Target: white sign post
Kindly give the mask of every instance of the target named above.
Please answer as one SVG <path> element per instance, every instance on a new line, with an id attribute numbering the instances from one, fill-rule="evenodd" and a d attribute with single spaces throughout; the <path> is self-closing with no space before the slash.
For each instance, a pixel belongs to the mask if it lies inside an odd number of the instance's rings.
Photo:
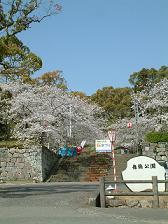
<path id="1" fill-rule="evenodd" d="M 127 167 L 122 173 L 123 180 L 152 180 L 152 176 L 157 176 L 158 180 L 165 180 L 165 171 L 164 167 L 160 166 L 160 165 L 157 161 L 152 158 L 145 156 L 139 156 L 129 160 L 127 163 Z M 136 183 L 134 184 L 130 183 L 126 183 L 127 187 L 134 192 L 136 192 L 143 191 L 148 189 L 152 189 L 152 184 L 150 183 Z M 161 191 L 165 191 L 165 184 L 163 183 L 159 183 L 158 186 L 158 190 Z"/>
<path id="2" fill-rule="evenodd" d="M 108 131 L 108 136 L 111 142 L 114 143 L 116 139 L 116 134 L 115 130 L 111 130 L 113 131 Z"/>

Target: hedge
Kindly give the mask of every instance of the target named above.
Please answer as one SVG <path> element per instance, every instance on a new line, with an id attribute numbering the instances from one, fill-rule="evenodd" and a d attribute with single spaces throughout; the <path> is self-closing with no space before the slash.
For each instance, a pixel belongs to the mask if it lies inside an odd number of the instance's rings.
<path id="1" fill-rule="evenodd" d="M 23 144 L 19 142 L 16 140 L 6 140 L 8 141 L 2 140 L 4 141 L 0 141 L 0 148 L 23 148 Z"/>
<path id="2" fill-rule="evenodd" d="M 162 132 L 150 132 L 146 134 L 146 140 L 151 143 L 166 142 L 168 142 L 168 133 Z"/>

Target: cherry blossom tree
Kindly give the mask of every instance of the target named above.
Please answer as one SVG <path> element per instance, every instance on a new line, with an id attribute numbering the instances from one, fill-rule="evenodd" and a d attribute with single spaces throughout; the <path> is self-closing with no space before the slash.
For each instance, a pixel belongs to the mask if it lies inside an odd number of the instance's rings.
<path id="1" fill-rule="evenodd" d="M 127 118 L 120 120 L 111 126 L 116 129 L 117 133 L 117 144 L 121 145 L 130 146 L 130 145 L 134 146 L 138 143 L 144 142 L 146 133 L 150 131 L 168 131 L 168 87 L 167 89 L 168 83 L 168 79 L 165 78 L 156 84 L 152 87 L 148 84 L 147 88 L 142 91 L 132 94 L 132 109 L 136 112 L 135 116 L 128 120 Z M 132 128 L 128 128 L 127 125 L 128 121 L 132 123 Z M 135 107 L 139 107 L 138 108 L 137 112 Z"/>
<path id="2" fill-rule="evenodd" d="M 43 144 L 49 141 L 54 145 L 58 144 L 65 143 L 67 136 L 67 130 L 72 129 L 72 135 L 71 137 L 75 138 L 78 143 L 84 139 L 88 141 L 94 140 L 97 138 L 102 138 L 104 133 L 100 130 L 104 127 L 104 122 L 100 116 L 101 109 L 96 105 L 90 104 L 86 101 L 74 96 L 71 94 L 55 87 L 51 86 L 33 86 L 26 84 L 20 84 L 19 82 L 15 83 L 3 84 L 3 89 L 7 90 L 11 92 L 13 97 L 11 101 L 11 108 L 9 112 L 10 118 L 15 122 L 15 126 L 13 135 L 18 139 L 25 142 L 25 144 Z"/>

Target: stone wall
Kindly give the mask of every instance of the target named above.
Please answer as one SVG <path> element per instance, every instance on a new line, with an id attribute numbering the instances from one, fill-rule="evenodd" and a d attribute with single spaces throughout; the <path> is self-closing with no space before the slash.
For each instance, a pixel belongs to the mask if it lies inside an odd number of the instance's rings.
<path id="1" fill-rule="evenodd" d="M 144 156 L 148 156 L 152 158 L 153 158 L 158 161 L 159 160 L 161 160 L 168 161 L 168 143 L 149 143 L 151 144 L 147 144 L 143 146 L 143 154 Z"/>
<path id="2" fill-rule="evenodd" d="M 116 196 L 114 197 L 110 196 L 106 196 L 106 206 L 108 207 L 112 207 L 129 208 L 153 208 L 153 197 L 151 196 Z M 159 196 L 159 208 L 168 208 L 168 197 L 166 196 Z"/>
<path id="3" fill-rule="evenodd" d="M 47 149 L 35 148 L 35 147 L 32 149 L 18 149 L 12 148 L 10 149 L 0 148 L 0 158 L 1 174 L 1 178 L 4 180 L 33 180 L 33 178 L 37 179 L 39 181 L 43 181 L 46 177 L 56 161 L 57 161 L 57 157 L 55 153 Z"/>
<path id="4" fill-rule="evenodd" d="M 51 170 L 56 163 L 58 162 L 58 158 L 57 154 L 53 151 L 49 150 L 46 148 L 45 147 L 42 151 L 42 162 L 41 160 L 42 164 L 42 180 L 45 180 L 48 176 L 49 175 Z"/>

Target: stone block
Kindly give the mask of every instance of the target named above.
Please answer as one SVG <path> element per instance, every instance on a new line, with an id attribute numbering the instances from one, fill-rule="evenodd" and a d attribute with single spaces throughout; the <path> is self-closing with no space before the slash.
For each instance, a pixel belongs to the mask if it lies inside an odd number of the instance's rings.
<path id="1" fill-rule="evenodd" d="M 161 151 L 156 154 L 159 156 L 165 156 L 167 154 L 163 151 Z"/>
<path id="2" fill-rule="evenodd" d="M 6 167 L 5 171 L 9 173 L 12 173 L 13 171 L 13 167 Z"/>
<path id="3" fill-rule="evenodd" d="M 125 206 L 126 205 L 126 201 L 125 200 L 115 199 L 108 199 L 108 201 L 107 202 L 110 207 L 116 207 Z"/>
<path id="4" fill-rule="evenodd" d="M 13 156 L 13 158 L 18 158 L 19 157 L 19 153 L 14 153 Z"/>
<path id="5" fill-rule="evenodd" d="M 141 205 L 139 201 L 137 200 L 130 200 L 132 201 L 127 201 L 126 203 L 128 207 L 141 207 Z"/>
<path id="6" fill-rule="evenodd" d="M 18 163 L 22 163 L 24 161 L 23 158 L 19 157 L 21 158 L 17 158 L 16 161 Z"/>
<path id="7" fill-rule="evenodd" d="M 26 152 L 25 154 L 24 152 L 24 157 L 28 158 L 30 155 L 30 154 Z"/>
<path id="8" fill-rule="evenodd" d="M 150 148 L 153 149 L 157 147 L 158 146 L 157 143 L 150 143 Z"/>
<path id="9" fill-rule="evenodd" d="M 157 154 L 156 159 L 157 160 L 162 160 L 161 156 L 158 156 Z"/>
<path id="10" fill-rule="evenodd" d="M 163 155 L 165 156 L 161 156 L 162 160 L 167 161 L 168 160 L 167 156 Z"/>
<path id="11" fill-rule="evenodd" d="M 10 158 L 10 162 L 11 162 L 15 163 L 17 160 L 17 158 L 12 158 L 14 157 Z"/>
<path id="12" fill-rule="evenodd" d="M 7 163 L 4 161 L 5 162 L 1 162 L 1 166 L 4 167 L 6 167 Z"/>
<path id="13" fill-rule="evenodd" d="M 152 208 L 153 206 L 153 201 L 143 200 L 141 200 L 139 201 L 142 208 Z"/>
<path id="14" fill-rule="evenodd" d="M 165 148 L 166 147 L 166 143 L 158 143 L 158 147 L 161 148 Z"/>
<path id="15" fill-rule="evenodd" d="M 20 149 L 19 152 L 20 154 L 24 154 L 26 151 L 26 149 Z"/>
<path id="16" fill-rule="evenodd" d="M 14 154 L 16 151 L 16 149 L 15 148 L 11 148 L 9 151 L 10 154 Z"/>
<path id="17" fill-rule="evenodd" d="M 18 168 L 22 169 L 24 167 L 24 163 L 17 163 L 15 164 Z"/>

